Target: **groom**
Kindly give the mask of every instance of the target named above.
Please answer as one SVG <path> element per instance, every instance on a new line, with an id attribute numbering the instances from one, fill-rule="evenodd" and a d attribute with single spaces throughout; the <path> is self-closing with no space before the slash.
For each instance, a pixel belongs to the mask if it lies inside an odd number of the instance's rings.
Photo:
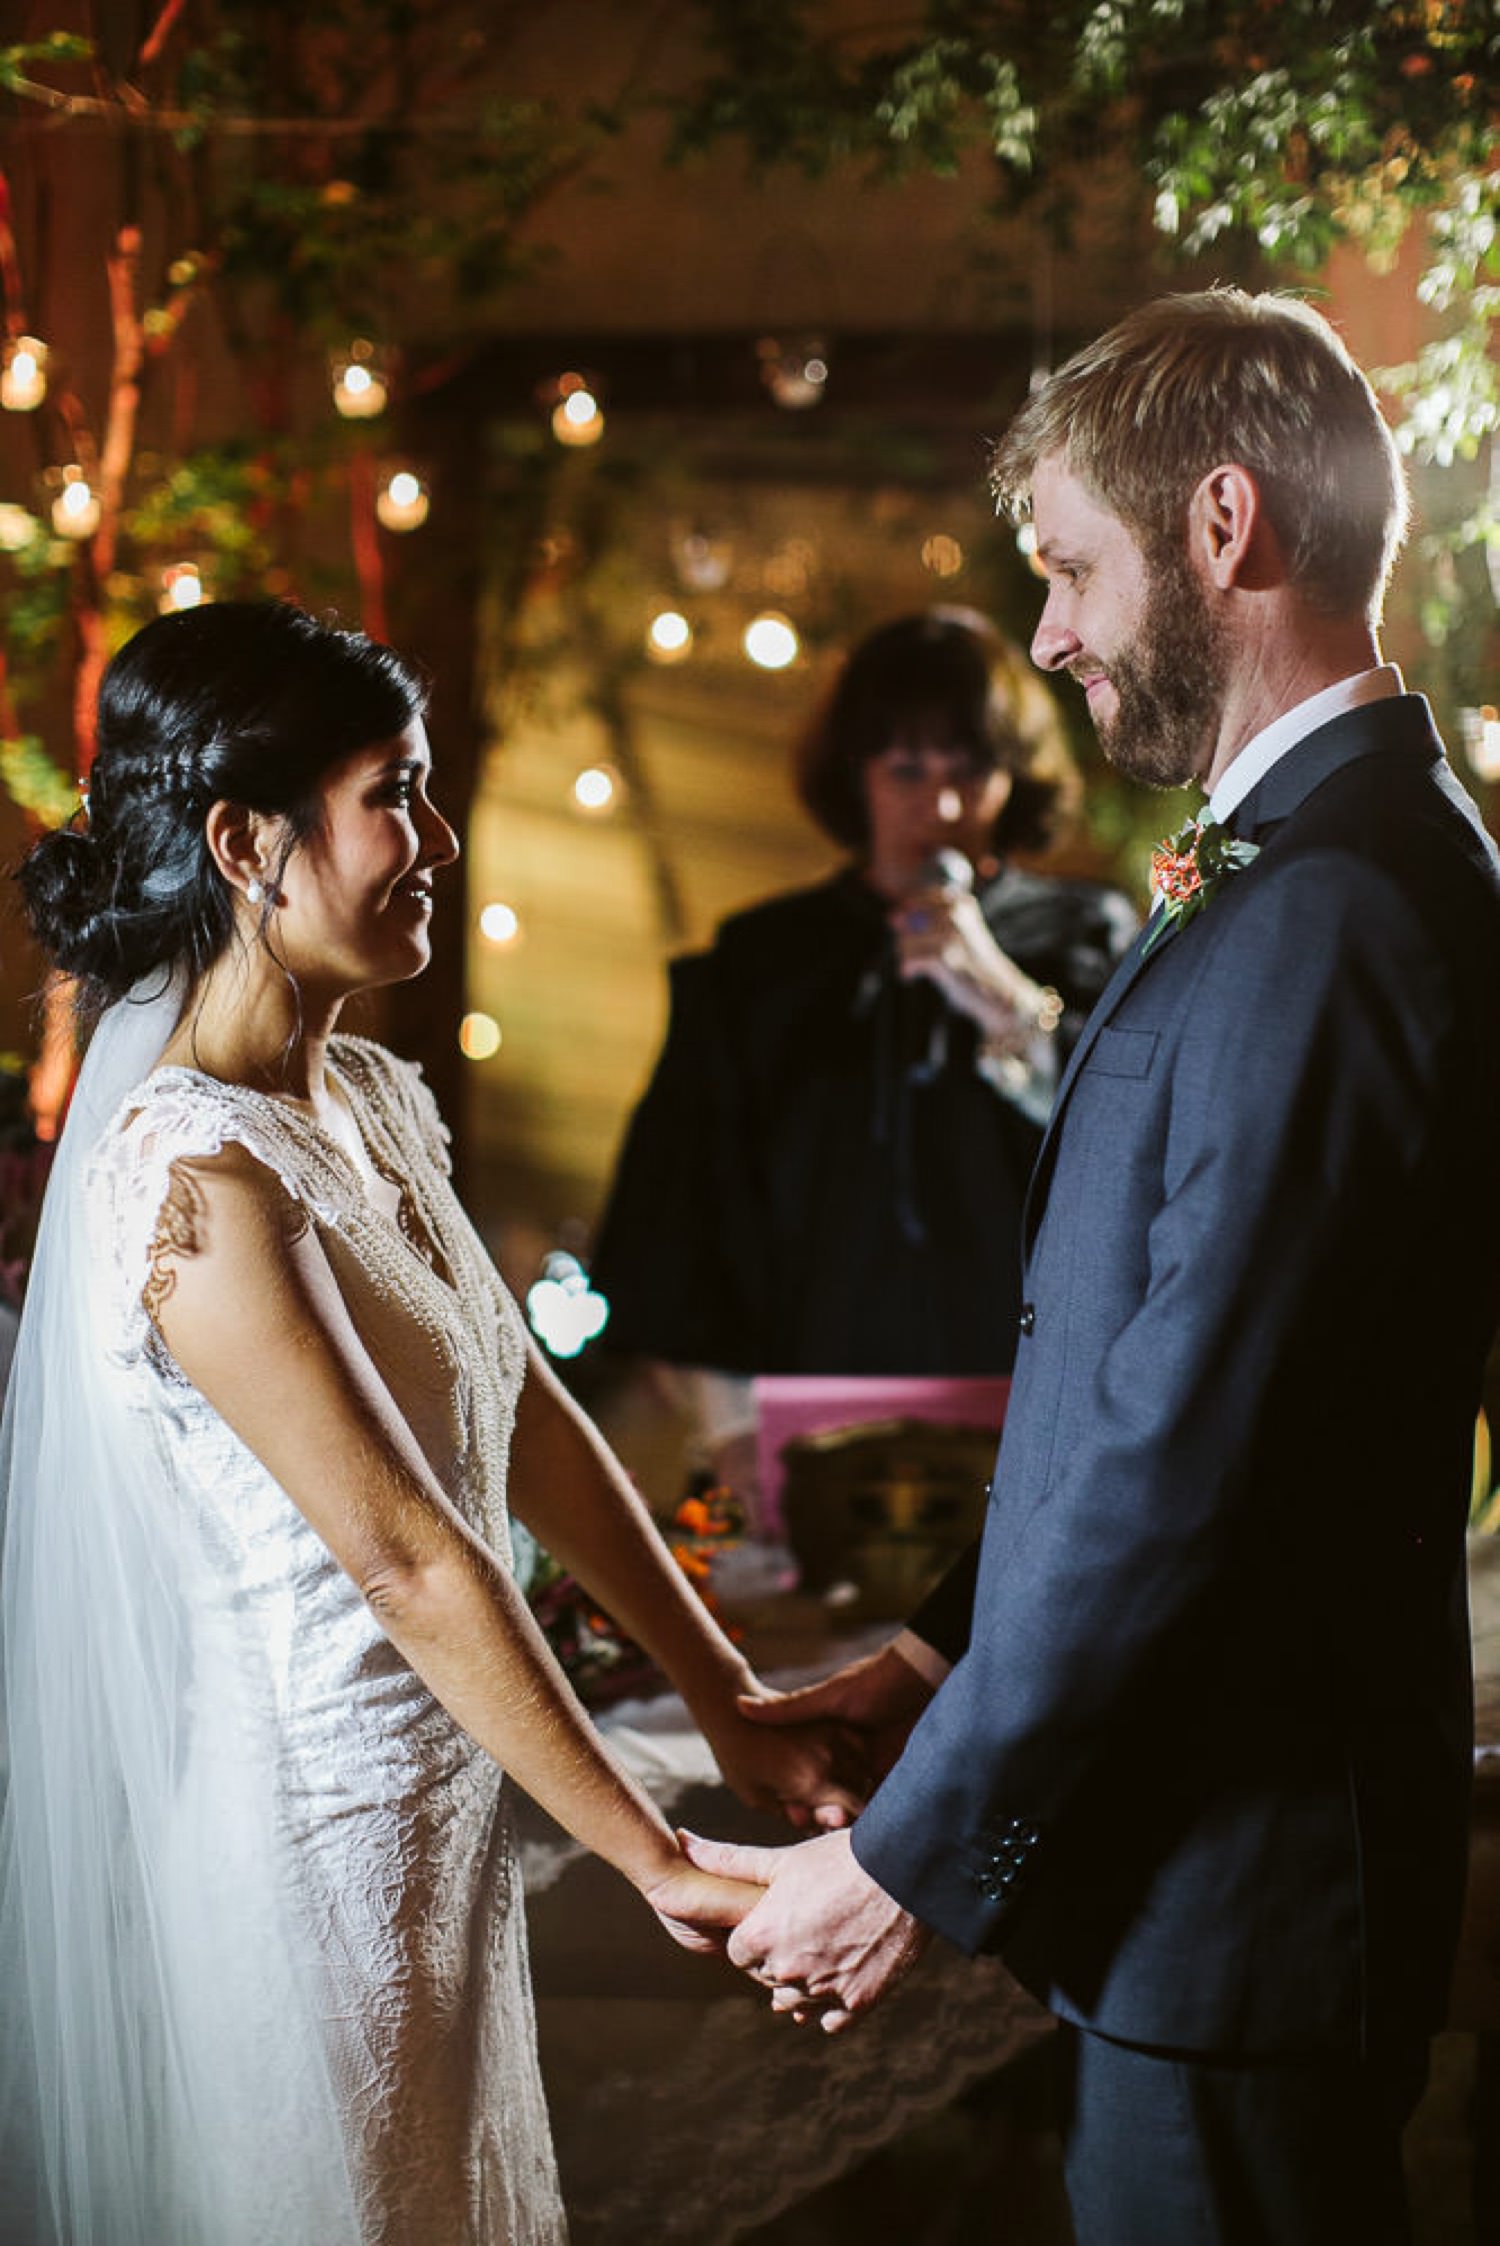
<path id="1" fill-rule="evenodd" d="M 1471 1741 L 1463 1540 L 1475 1411 L 1500 1285 L 1500 866 L 1418 697 L 1379 658 L 1375 628 L 1406 511 L 1399 462 L 1367 384 L 1323 319 L 1299 302 L 1226 290 L 1154 302 L 1078 355 L 1029 399 L 996 458 L 1001 503 L 1034 518 L 1048 589 L 1033 656 L 1079 685 L 1109 760 L 1152 785 L 1203 783 L 1213 826 L 1164 865 L 1167 897 L 1093 1014 L 1065 1077 L 1031 1191 L 1019 1363 L 982 1546 L 883 1655 L 781 1705 L 788 1717 L 818 1707 L 905 1743 L 856 1828 L 774 1852 L 694 1844 L 700 1861 L 770 1884 L 729 1945 L 784 2009 L 837 2029 L 877 1999 L 936 1931 L 970 1952 L 997 1947 L 1069 2027 L 1073 2090 L 1066 2168 L 1080 2246 L 1392 2246 L 1408 2237 L 1398 2147 L 1443 2009 L 1464 1884 Z"/>

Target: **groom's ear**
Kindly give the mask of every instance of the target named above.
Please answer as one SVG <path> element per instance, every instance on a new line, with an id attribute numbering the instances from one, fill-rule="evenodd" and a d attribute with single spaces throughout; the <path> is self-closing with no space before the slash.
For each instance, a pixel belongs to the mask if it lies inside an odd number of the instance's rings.
<path id="1" fill-rule="evenodd" d="M 1221 591 L 1261 591 L 1285 580 L 1280 544 L 1268 518 L 1259 485 L 1253 473 L 1238 463 L 1223 463 L 1210 470 L 1198 483 L 1189 502 L 1189 554 L 1210 585 Z"/>

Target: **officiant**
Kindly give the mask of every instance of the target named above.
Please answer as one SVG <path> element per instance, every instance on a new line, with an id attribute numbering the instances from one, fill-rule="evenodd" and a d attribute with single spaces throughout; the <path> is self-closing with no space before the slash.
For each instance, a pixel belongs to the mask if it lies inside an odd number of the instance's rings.
<path id="1" fill-rule="evenodd" d="M 993 1375 L 1009 1371 L 1016 1340 L 1021 1200 L 1062 1057 L 1135 930 L 1135 913 L 1119 891 L 1030 870 L 1076 812 L 1080 787 L 1051 698 L 1018 649 L 981 613 L 949 606 L 902 617 L 877 629 L 851 653 L 796 753 L 796 788 L 810 816 L 850 857 L 830 878 L 733 915 L 708 950 L 673 963 L 668 1038 L 629 1128 L 599 1234 L 593 1279 L 612 1304 L 611 1346 L 724 1374 Z"/>

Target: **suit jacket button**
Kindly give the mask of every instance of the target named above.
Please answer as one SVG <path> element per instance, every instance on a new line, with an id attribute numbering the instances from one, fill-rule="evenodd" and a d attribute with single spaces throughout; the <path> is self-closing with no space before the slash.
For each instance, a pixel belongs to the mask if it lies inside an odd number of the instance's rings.
<path id="1" fill-rule="evenodd" d="M 1034 1332 L 1036 1321 L 1035 1305 L 1027 1301 L 1021 1308 L 1018 1321 L 1019 1332 L 1024 1336 L 1029 1336 Z"/>

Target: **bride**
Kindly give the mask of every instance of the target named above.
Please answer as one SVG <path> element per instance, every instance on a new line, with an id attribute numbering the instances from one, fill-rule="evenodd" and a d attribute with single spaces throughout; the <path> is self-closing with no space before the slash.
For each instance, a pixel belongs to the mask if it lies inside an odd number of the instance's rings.
<path id="1" fill-rule="evenodd" d="M 156 620 L 125 645 L 105 676 L 87 822 L 38 842 L 20 876 L 33 928 L 96 1022 L 50 1187 L 5 1424 L 4 1713 L 10 1772 L 0 1862 L 0 2237 L 59 2246 L 526 2246 L 565 2237 L 535 2051 L 522 1913 L 502 1772 L 626 1876 L 679 1941 L 709 1948 L 754 1895 L 692 1868 L 650 1800 L 613 1764 L 554 1663 L 511 1574 L 508 1515 L 519 1517 L 671 1675 L 742 1797 L 834 1823 L 853 1806 L 822 1734 L 757 1730 L 735 1705 L 755 1681 L 675 1569 L 616 1463 L 547 1369 L 451 1192 L 441 1122 L 415 1069 L 336 1027 L 346 998 L 425 967 L 435 880 L 458 850 L 432 798 L 421 688 L 393 652 L 280 604 L 221 604 Z"/>

